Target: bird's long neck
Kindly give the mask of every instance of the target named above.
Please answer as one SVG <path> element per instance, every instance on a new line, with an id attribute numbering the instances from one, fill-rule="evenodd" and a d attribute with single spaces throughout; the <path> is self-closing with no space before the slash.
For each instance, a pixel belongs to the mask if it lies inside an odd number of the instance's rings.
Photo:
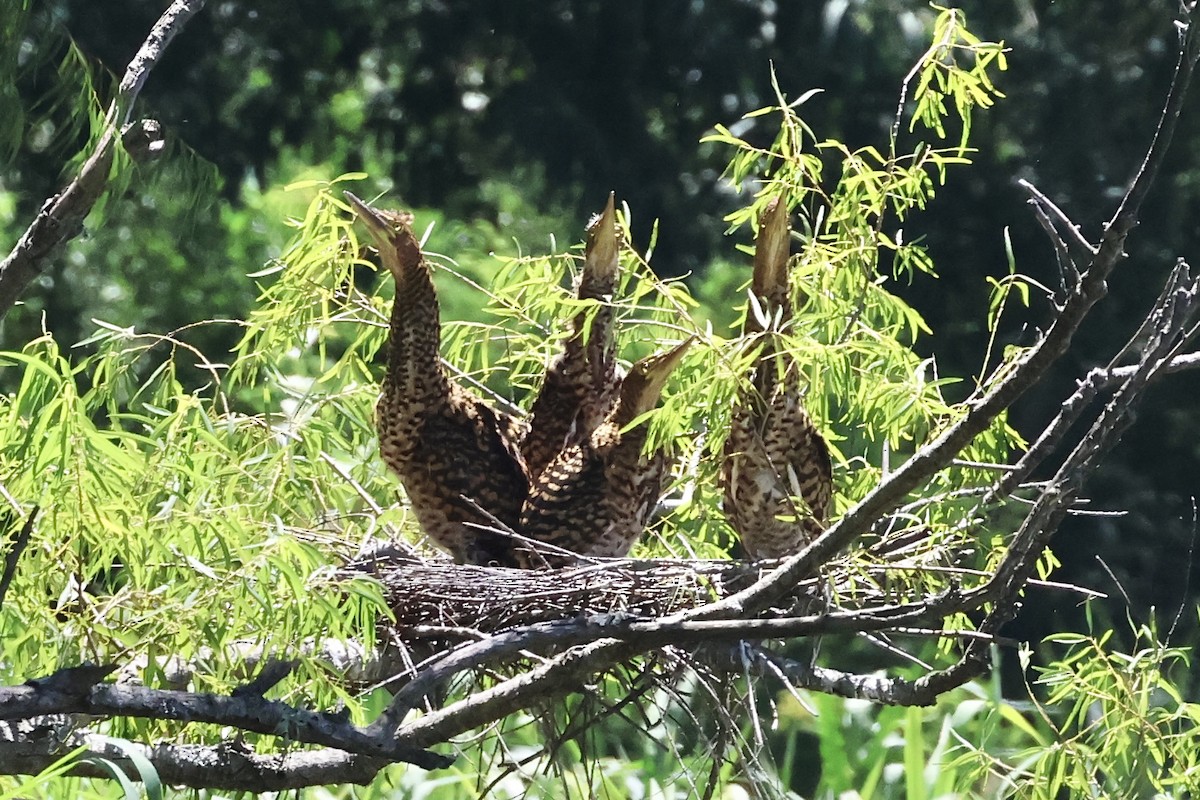
<path id="1" fill-rule="evenodd" d="M 403 270 L 394 272 L 396 283 L 395 299 L 390 318 L 388 365 L 384 386 L 385 397 L 412 404 L 415 410 L 446 398 L 450 391 L 449 380 L 442 365 L 439 352 L 440 334 L 439 308 L 430 270 L 427 264 L 419 258 Z"/>
<path id="2" fill-rule="evenodd" d="M 640 395 L 640 389 L 636 385 L 637 377 L 629 376 L 622 387 L 620 395 L 610 418 L 611 422 L 619 429 L 623 429 L 636 419 L 654 406 L 658 399 L 657 392 L 652 400 Z M 645 418 L 638 426 L 627 433 L 631 434 L 639 430 L 644 432 L 647 428 L 649 420 Z"/>
<path id="3" fill-rule="evenodd" d="M 752 313 L 747 316 L 746 330 L 761 332 L 764 338 L 754 382 L 756 390 L 762 398 L 769 398 L 779 383 L 779 371 L 786 368 L 791 359 L 779 352 L 777 331 L 773 330 L 764 331 Z M 769 281 L 763 286 L 755 286 L 754 290 L 761 306 L 769 319 L 774 321 L 778 315 L 779 324 L 784 327 L 795 315 L 790 301 L 786 273 L 782 273 L 776 280 Z M 759 282 L 760 275 L 756 271 L 755 284 Z"/>
<path id="4" fill-rule="evenodd" d="M 762 349 L 753 382 L 760 401 L 767 402 L 776 389 L 781 383 L 782 375 L 787 373 L 792 367 L 792 359 L 788 354 L 779 352 L 776 338 L 774 334 L 768 334 Z"/>

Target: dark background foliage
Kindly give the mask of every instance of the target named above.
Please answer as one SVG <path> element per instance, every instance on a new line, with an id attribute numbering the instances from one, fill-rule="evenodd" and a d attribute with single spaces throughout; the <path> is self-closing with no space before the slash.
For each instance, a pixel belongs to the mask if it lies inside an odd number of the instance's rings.
<path id="1" fill-rule="evenodd" d="M 923 3 L 896 0 L 787 3 L 770 0 L 633 0 L 623 3 L 308 0 L 279 4 L 210 0 L 150 79 L 143 111 L 164 123 L 179 153 L 140 175 L 85 241 L 40 282 L 22 313 L 5 323 L 5 347 L 19 347 L 44 310 L 48 328 L 68 343 L 86 336 L 92 316 L 164 331 L 205 317 L 240 316 L 254 300 L 253 283 L 243 278 L 278 250 L 280 234 L 263 212 L 263 193 L 305 171 L 325 177 L 360 168 L 401 204 L 441 209 L 451 219 L 486 221 L 528 249 L 547 224 L 568 242 L 610 189 L 631 205 L 641 246 L 658 219 L 657 269 L 701 279 L 714 261 L 734 255 L 723 218 L 740 200 L 719 178 L 727 153 L 697 141 L 714 123 L 735 124 L 743 113 L 771 102 L 770 64 L 790 97 L 821 86 L 804 115 L 817 132 L 855 146 L 884 143 L 904 74 L 928 43 L 933 12 Z M 1174 2 L 1133 0 L 964 2 L 973 32 L 1011 47 L 1005 102 L 976 118 L 976 166 L 957 173 L 905 236 L 924 236 L 942 276 L 901 288 L 936 331 L 923 345 L 937 353 L 942 374 L 974 375 L 985 342 L 986 277 L 1007 272 L 1003 232 L 1009 230 L 1018 269 L 1053 288 L 1058 282 L 1049 245 L 1027 209 L 1015 178 L 1031 179 L 1095 237 L 1144 153 L 1175 61 Z M 1138 427 L 1089 489 L 1097 508 L 1130 512 L 1122 517 L 1072 519 L 1055 542 L 1065 578 L 1114 594 L 1110 612 L 1122 616 L 1120 591 L 1096 562 L 1103 558 L 1138 608 L 1156 607 L 1168 616 L 1189 599 L 1200 420 L 1193 407 L 1200 376 L 1181 374 L 1166 381 L 1142 412 Z M 1193 102 L 1107 302 L 1082 333 L 1079 354 L 1014 410 L 1013 422 L 1029 436 L 1038 431 L 1082 372 L 1105 363 L 1152 299 L 1154 281 L 1177 256 L 1196 257 L 1200 166 L 1197 102 Z M 159 2 L 47 0 L 37 5 L 27 33 L 33 52 L 54 53 L 65 30 L 90 58 L 119 74 L 162 8 Z M 21 199 L 6 228 L 15 232 L 56 184 L 63 160 L 82 140 L 60 120 L 58 129 L 32 128 L 1 180 Z M 1027 638 L 1082 624 L 1073 600 L 1048 595 L 1037 596 L 1012 633 Z M 29 57 L 17 87 L 27 101 L 40 95 L 50 61 Z M 233 341 L 226 332 L 199 343 L 218 351 Z M 1049 306 L 1036 301 L 1027 321 L 1044 322 Z M 770 136 L 768 123 L 741 130 L 750 139 Z M 1007 340 L 1028 341 L 1015 327 Z"/>

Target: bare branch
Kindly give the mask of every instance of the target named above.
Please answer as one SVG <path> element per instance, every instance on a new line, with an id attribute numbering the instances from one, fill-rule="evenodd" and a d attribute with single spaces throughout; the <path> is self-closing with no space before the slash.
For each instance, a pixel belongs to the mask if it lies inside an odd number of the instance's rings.
<path id="1" fill-rule="evenodd" d="M 452 737 L 510 715 L 537 703 L 578 690 L 584 680 L 637 654 L 637 648 L 613 639 L 601 639 L 590 644 L 569 650 L 548 662 L 475 694 L 442 710 L 423 716 L 400 728 L 396 737 L 411 747 L 423 747 L 447 741 Z M 375 725 L 392 723 L 382 715 Z"/>
<path id="2" fill-rule="evenodd" d="M 1196 25 L 1200 18 L 1200 8 L 1193 4 L 1181 7 L 1185 18 L 1178 21 L 1176 25 L 1180 41 L 1179 53 L 1174 75 L 1151 144 L 1133 181 L 1105 232 L 1105 240 L 1109 239 L 1111 233 L 1119 248 L 1127 234 L 1136 224 L 1140 207 L 1160 171 L 1176 127 L 1200 51 L 1200 39 L 1197 35 Z"/>
<path id="3" fill-rule="evenodd" d="M 212 723 L 252 732 L 282 736 L 298 742 L 322 745 L 399 762 L 413 763 L 428 769 L 447 766 L 451 759 L 369 734 L 337 714 L 307 711 L 249 693 L 228 697 L 197 693 L 98 683 L 111 668 L 94 668 L 85 674 L 80 667 L 61 671 L 23 686 L 0 687 L 0 720 L 27 720 L 48 715 L 81 714 L 98 717 L 126 717 Z"/>
<path id="4" fill-rule="evenodd" d="M 1072 221 L 1066 213 L 1031 183 L 1023 178 L 1016 181 L 1030 196 L 1030 201 L 1040 222 L 1044 217 L 1043 227 L 1048 228 L 1047 232 L 1055 243 L 1056 249 L 1069 247 L 1067 242 L 1063 240 L 1060 228 L 1067 231 L 1070 244 L 1092 256 L 1096 255 L 1097 247 L 1089 242 L 1082 234 L 1079 226 Z M 1073 258 L 1067 257 L 1073 268 L 1074 264 Z"/>
<path id="5" fill-rule="evenodd" d="M 1137 368 L 1136 364 L 1100 370 L 1096 370 L 1089 374 L 1089 378 L 1093 378 L 1099 387 L 1108 388 L 1119 384 L 1133 375 Z M 1200 368 L 1200 353 L 1189 353 L 1169 359 L 1161 368 L 1161 374 L 1172 374 L 1193 369 Z"/>
<path id="6" fill-rule="evenodd" d="M 760 675 L 781 677 L 799 687 L 847 698 L 865 700 L 889 705 L 916 706 L 931 706 L 942 693 L 965 683 L 983 673 L 986 664 L 972 663 L 969 667 L 963 666 L 952 672 L 946 670 L 930 672 L 918 679 L 891 678 L 873 674 L 857 674 L 819 666 L 785 658 L 762 648 L 753 648 L 748 654 L 753 669 Z"/>
<path id="7" fill-rule="evenodd" d="M 273 658 L 268 658 L 263 663 L 258 675 L 251 681 L 235 688 L 231 693 L 233 697 L 247 697 L 262 698 L 268 691 L 293 672 L 299 662 L 295 660 L 284 660 Z"/>
<path id="8" fill-rule="evenodd" d="M 1059 233 L 1043 207 L 1031 201 L 1032 206 L 1035 217 L 1046 233 L 1054 248 L 1059 270 L 1059 282 L 1064 298 L 1077 289 L 1080 277 L 1080 272 L 1076 263 L 1069 250 L 1068 246 Z"/>
<path id="9" fill-rule="evenodd" d="M 0 319 L 17 302 L 28 286 L 65 243 L 79 234 L 84 220 L 106 187 L 118 139 L 123 136 L 134 104 L 151 71 L 161 58 L 167 46 L 188 20 L 204 6 L 206 0 L 174 0 L 155 25 L 130 63 L 120 83 L 117 96 L 108 110 L 105 130 L 77 174 L 61 192 L 46 201 L 33 221 L 6 258 L 0 264 Z M 146 140 L 145 129 L 136 126 L 129 130 L 136 149 Z"/>
<path id="10" fill-rule="evenodd" d="M 1137 360 L 1141 355 L 1161 333 L 1162 323 L 1161 316 L 1172 296 L 1182 291 L 1186 291 L 1186 286 L 1190 278 L 1190 268 L 1185 259 L 1179 258 L 1170 272 L 1157 298 L 1137 329 L 1129 338 L 1125 345 L 1113 356 L 1106 368 L 1111 370 L 1121 364 Z"/>
<path id="11" fill-rule="evenodd" d="M 120 768 L 130 780 L 138 781 L 141 777 L 130 756 L 130 752 L 138 754 L 152 765 L 162 783 L 174 786 L 242 792 L 278 792 L 312 786 L 345 783 L 367 785 L 388 762 L 354 755 L 335 749 L 324 749 L 278 754 L 258 754 L 243 742 L 235 740 L 210 746 L 165 744 L 151 746 L 127 741 L 117 744 L 107 737 L 84 733 L 68 735 L 64 744 L 57 735 L 25 736 L 10 741 L 0 735 L 0 760 L 5 775 L 37 775 L 60 761 L 64 749 L 84 748 L 66 774 L 70 776 L 111 779 L 112 773 L 99 759 Z"/>

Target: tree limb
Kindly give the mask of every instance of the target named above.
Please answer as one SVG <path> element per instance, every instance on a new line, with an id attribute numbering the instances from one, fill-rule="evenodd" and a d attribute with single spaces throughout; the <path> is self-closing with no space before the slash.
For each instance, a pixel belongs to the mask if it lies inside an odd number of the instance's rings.
<path id="1" fill-rule="evenodd" d="M 34 524 L 39 511 L 38 506 L 34 506 L 30 511 L 25 521 L 19 530 L 11 537 L 5 553 L 3 573 L 0 577 L 0 608 L 3 608 L 4 601 L 12 581 L 15 576 L 20 557 L 30 541 Z"/>
<path id="2" fill-rule="evenodd" d="M 335 749 L 323 749 L 284 753 L 258 754 L 239 739 L 214 745 L 174 744 L 149 745 L 125 741 L 118 743 L 107 737 L 86 733 L 70 734 L 64 744 L 52 735 L 28 736 L 12 741 L 0 737 L 0 760 L 5 775 L 37 775 L 55 765 L 66 753 L 79 746 L 83 748 L 65 774 L 77 777 L 112 779 L 112 772 L 98 760 L 109 762 L 135 782 L 142 778 L 130 756 L 132 751 L 149 762 L 162 782 L 173 786 L 245 792 L 278 792 L 312 786 L 346 783 L 367 785 L 388 762 L 354 755 Z"/>
<path id="3" fill-rule="evenodd" d="M 1088 377 L 1100 387 L 1107 388 L 1117 385 L 1133 375 L 1137 368 L 1136 364 L 1093 371 Z M 1193 352 L 1173 357 L 1160 367 L 1161 374 L 1172 374 L 1193 369 L 1200 368 L 1200 353 Z"/>
<path id="4" fill-rule="evenodd" d="M 81 232 L 84 220 L 106 187 L 113 162 L 118 138 L 123 137 L 135 102 L 152 69 L 156 66 L 170 42 L 192 16 L 204 6 L 206 0 L 175 0 L 156 23 L 128 66 L 119 86 L 117 95 L 107 113 L 104 131 L 75 177 L 57 194 L 45 202 L 35 218 L 9 254 L 0 264 L 0 319 L 8 312 L 63 245 Z M 145 130 L 134 126 L 129 133 L 139 144 L 145 140 Z"/>
<path id="5" fill-rule="evenodd" d="M 0 720 L 27 720 L 42 716 L 79 714 L 105 718 L 124 717 L 210 723 L 252 732 L 279 736 L 298 742 L 321 745 L 398 762 L 412 763 L 428 769 L 447 766 L 451 759 L 383 738 L 355 726 L 339 714 L 303 710 L 280 702 L 267 700 L 250 692 L 235 696 L 228 696 L 98 683 L 113 668 L 94 668 L 82 674 L 83 667 L 75 667 L 32 681 L 23 686 L 0 687 Z"/>
<path id="6" fill-rule="evenodd" d="M 566 652 L 545 663 L 475 694 L 444 709 L 421 717 L 399 729 L 396 737 L 411 747 L 421 747 L 447 741 L 452 737 L 502 718 L 526 708 L 578 690 L 579 686 L 590 677 L 637 654 L 639 649 L 619 640 L 602 639 Z M 382 714 L 375 724 L 385 723 L 380 732 L 392 721 Z"/>

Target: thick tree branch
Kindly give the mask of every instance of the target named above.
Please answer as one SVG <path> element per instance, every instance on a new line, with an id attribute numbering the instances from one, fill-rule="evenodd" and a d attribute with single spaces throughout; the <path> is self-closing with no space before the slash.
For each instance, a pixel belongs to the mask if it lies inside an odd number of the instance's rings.
<path id="1" fill-rule="evenodd" d="M 639 649 L 617 640 L 602 639 L 561 654 L 553 659 L 446 708 L 421 717 L 399 729 L 396 737 L 411 747 L 422 747 L 444 742 L 457 735 L 500 719 L 527 708 L 575 691 L 590 677 L 636 655 Z M 382 715 L 377 724 L 387 719 Z"/>
<path id="2" fill-rule="evenodd" d="M 952 612 L 964 610 L 963 597 L 957 592 L 948 592 L 918 602 L 823 612 L 818 614 L 760 619 L 675 621 L 631 618 L 621 614 L 600 615 L 528 625 L 455 648 L 426 667 L 395 693 L 389 718 L 377 721 L 376 726 L 384 727 L 430 696 L 446 680 L 463 672 L 499 663 L 521 652 L 543 653 L 606 639 L 620 640 L 640 651 L 652 650 L 666 642 L 675 645 L 750 638 L 790 638 L 813 635 L 902 629 L 941 619 Z"/>
<path id="3" fill-rule="evenodd" d="M 211 723 L 246 731 L 279 736 L 298 742 L 321 745 L 398 762 L 412 763 L 428 769 L 447 766 L 451 759 L 376 736 L 352 724 L 340 714 L 307 711 L 248 692 L 235 696 L 227 696 L 98 683 L 113 668 L 96 668 L 76 667 L 36 680 L 24 686 L 0 687 L 0 720 L 27 720 L 42 716 L 79 714 L 105 718 L 124 717 Z"/>
<path id="4" fill-rule="evenodd" d="M 948 670 L 934 670 L 917 679 L 891 678 L 876 674 L 857 674 L 806 663 L 783 657 L 763 647 L 742 647 L 705 658 L 705 662 L 719 669 L 735 673 L 747 670 L 753 675 L 781 680 L 790 690 L 801 688 L 847 698 L 865 700 L 886 705 L 927 706 L 934 704 L 941 694 L 976 677 L 986 670 L 986 663 L 975 660 L 965 664 L 961 661 Z"/>
<path id="5" fill-rule="evenodd" d="M 34 506 L 30 511 L 23 525 L 10 538 L 5 552 L 3 572 L 0 576 L 0 608 L 3 608 L 4 601 L 12 581 L 15 576 L 21 555 L 29 543 L 32 533 L 34 524 L 39 511 L 38 506 Z"/>
<path id="6" fill-rule="evenodd" d="M 237 740 L 210 746 L 162 744 L 151 746 L 127 741 L 117 744 L 107 737 L 82 733 L 69 735 L 64 745 L 56 736 L 25 736 L 13 742 L 0 737 L 0 759 L 4 774 L 40 774 L 58 762 L 64 751 L 85 747 L 67 775 L 111 780 L 111 771 L 94 759 L 102 759 L 122 770 L 133 781 L 142 779 L 129 753 L 137 753 L 154 768 L 161 782 L 172 786 L 244 792 L 278 792 L 318 785 L 349 783 L 368 785 L 388 762 L 354 755 L 335 749 L 323 749 L 277 754 L 257 754 L 245 743 Z"/>
<path id="7" fill-rule="evenodd" d="M 1094 370 L 1087 378 L 1094 381 L 1099 387 L 1109 388 L 1119 384 L 1134 374 L 1137 365 L 1121 366 L 1100 370 Z M 1200 368 L 1200 353 L 1193 352 L 1173 357 L 1160 367 L 1161 374 L 1172 374 L 1189 370 Z"/>

